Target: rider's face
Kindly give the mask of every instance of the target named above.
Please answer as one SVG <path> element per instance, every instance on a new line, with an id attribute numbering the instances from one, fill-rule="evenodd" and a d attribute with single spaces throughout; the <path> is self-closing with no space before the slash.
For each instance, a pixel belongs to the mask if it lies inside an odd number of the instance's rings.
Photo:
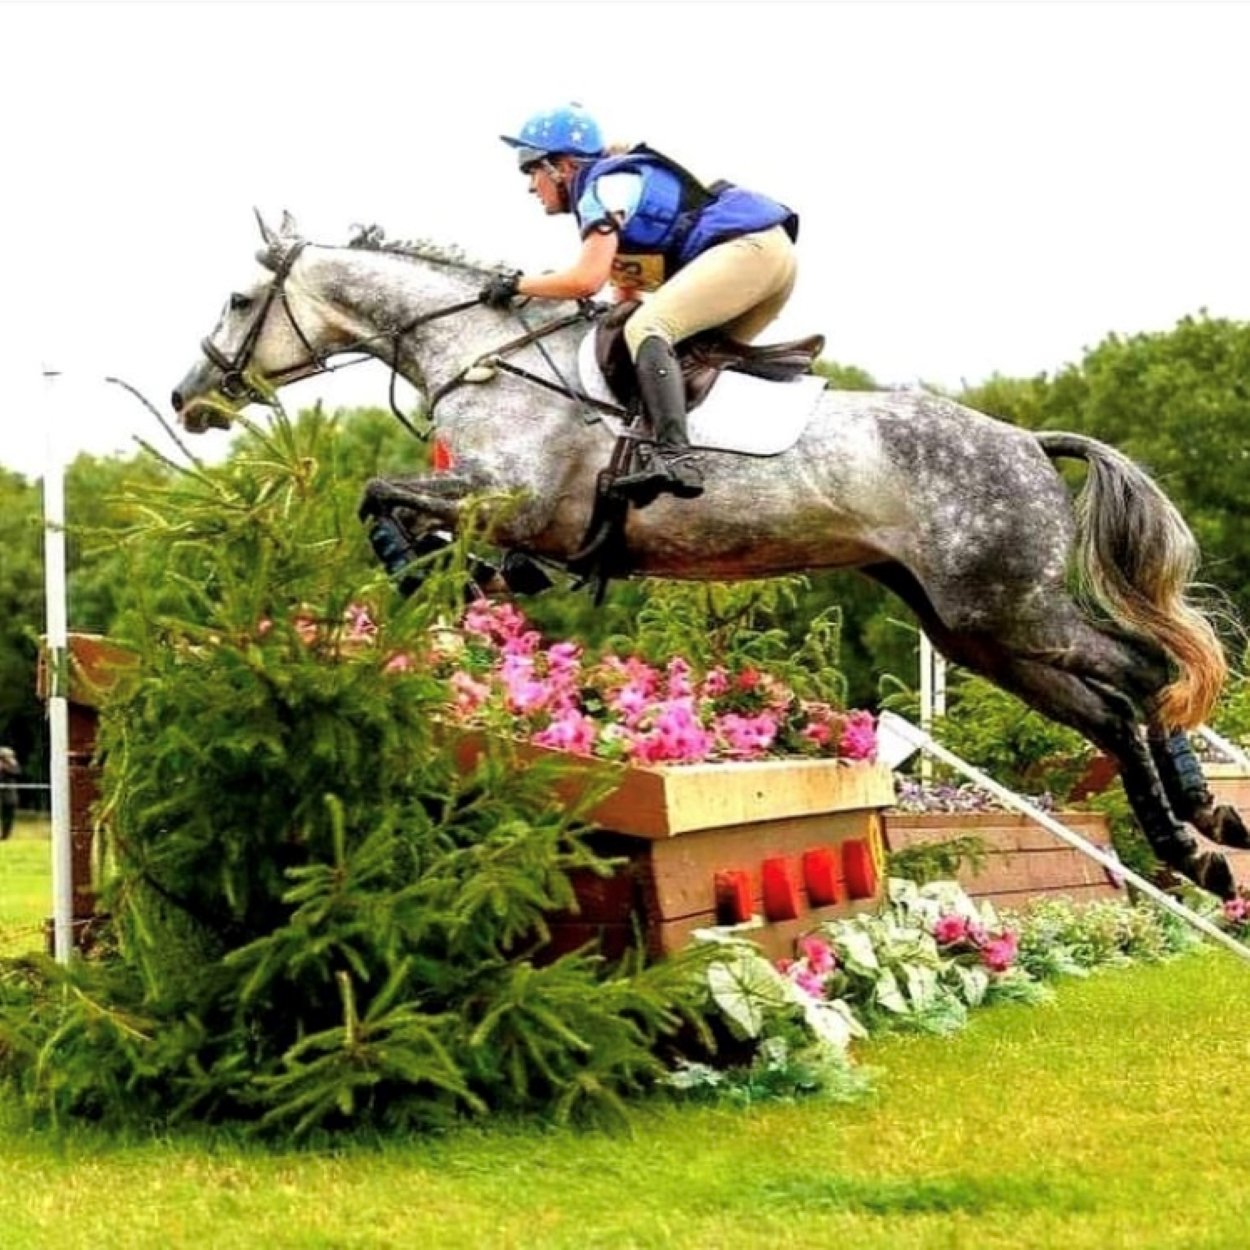
<path id="1" fill-rule="evenodd" d="M 538 197 L 548 215 L 554 215 L 566 211 L 566 199 L 564 175 L 551 161 L 540 161 L 529 169 L 530 192 Z"/>

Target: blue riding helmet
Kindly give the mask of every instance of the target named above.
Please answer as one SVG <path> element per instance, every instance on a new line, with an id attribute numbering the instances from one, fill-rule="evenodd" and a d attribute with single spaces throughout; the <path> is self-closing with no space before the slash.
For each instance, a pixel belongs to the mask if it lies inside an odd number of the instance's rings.
<path id="1" fill-rule="evenodd" d="M 593 158 L 602 154 L 604 145 L 600 128 L 595 119 L 578 104 L 572 103 L 534 114 L 526 120 L 516 136 L 501 135 L 500 139 L 518 151 L 518 164 L 523 170 L 537 161 L 551 156 L 570 155 L 582 158 Z"/>

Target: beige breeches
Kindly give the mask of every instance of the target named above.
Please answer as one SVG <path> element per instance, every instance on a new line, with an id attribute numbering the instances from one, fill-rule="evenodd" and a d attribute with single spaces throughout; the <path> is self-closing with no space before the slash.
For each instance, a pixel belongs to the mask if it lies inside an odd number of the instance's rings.
<path id="1" fill-rule="evenodd" d="M 631 357 L 636 359 L 639 345 L 653 334 L 673 345 L 703 330 L 718 327 L 739 341 L 750 342 L 777 317 L 794 288 L 797 271 L 795 248 L 781 225 L 762 231 L 745 235 L 711 247 L 665 282 L 626 322 L 624 335 Z"/>

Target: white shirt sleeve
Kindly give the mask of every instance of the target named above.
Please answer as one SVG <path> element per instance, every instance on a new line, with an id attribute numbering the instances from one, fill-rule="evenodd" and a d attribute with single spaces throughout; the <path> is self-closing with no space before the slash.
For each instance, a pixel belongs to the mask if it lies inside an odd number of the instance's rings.
<path id="1" fill-rule="evenodd" d="M 623 171 L 603 175 L 595 180 L 594 191 L 601 205 L 622 225 L 627 222 L 637 207 L 641 196 L 642 186 L 642 176 L 634 172 Z"/>

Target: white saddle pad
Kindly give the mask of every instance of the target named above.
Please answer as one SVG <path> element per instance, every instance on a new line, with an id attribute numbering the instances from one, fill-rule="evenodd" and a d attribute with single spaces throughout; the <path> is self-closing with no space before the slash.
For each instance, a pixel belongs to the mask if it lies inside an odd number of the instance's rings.
<path id="1" fill-rule="evenodd" d="M 759 456 L 777 455 L 793 446 L 805 428 L 826 385 L 824 378 L 807 374 L 788 381 L 772 381 L 732 371 L 724 371 L 707 397 L 689 416 L 688 431 L 691 444 L 698 448 L 730 451 Z M 609 388 L 596 359 L 593 329 L 584 337 L 579 350 L 578 366 L 582 387 L 590 397 L 609 403 L 619 402 Z"/>

